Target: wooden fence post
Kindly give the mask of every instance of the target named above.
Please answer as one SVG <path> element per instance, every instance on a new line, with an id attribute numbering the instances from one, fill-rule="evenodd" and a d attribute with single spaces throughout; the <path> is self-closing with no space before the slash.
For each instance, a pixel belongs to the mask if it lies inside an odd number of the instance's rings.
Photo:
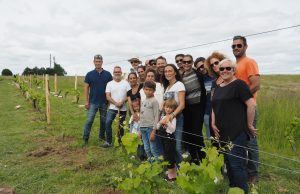
<path id="1" fill-rule="evenodd" d="M 75 87 L 74 87 L 76 91 L 77 89 L 77 82 L 78 78 L 77 80 L 77 75 L 75 75 Z"/>
<path id="2" fill-rule="evenodd" d="M 32 74 L 30 74 L 29 79 L 29 87 L 32 88 Z"/>
<path id="3" fill-rule="evenodd" d="M 57 74 L 55 74 L 54 77 L 54 91 L 56 95 L 57 93 Z"/>
<path id="4" fill-rule="evenodd" d="M 46 106 L 46 110 L 47 124 L 50 124 L 50 108 L 49 93 L 48 87 L 49 81 L 48 83 L 49 77 L 48 79 L 48 74 L 46 74 L 45 79 L 45 90 Z"/>
<path id="5" fill-rule="evenodd" d="M 43 74 L 42 78 L 43 80 L 42 85 L 42 89 L 45 89 L 45 74 Z"/>

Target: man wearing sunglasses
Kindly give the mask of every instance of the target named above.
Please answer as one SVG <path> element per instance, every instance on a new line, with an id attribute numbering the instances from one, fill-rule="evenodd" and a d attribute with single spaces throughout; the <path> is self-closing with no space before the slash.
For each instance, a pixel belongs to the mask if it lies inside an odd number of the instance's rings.
<path id="1" fill-rule="evenodd" d="M 175 61 L 179 70 L 179 73 L 182 74 L 184 72 L 183 67 L 182 61 L 184 56 L 184 54 L 177 54 L 175 57 Z"/>
<path id="2" fill-rule="evenodd" d="M 257 92 L 260 88 L 260 78 L 258 66 L 256 61 L 246 56 L 246 51 L 248 46 L 246 38 L 242 36 L 234 36 L 232 46 L 233 53 L 236 59 L 237 66 L 236 71 L 236 77 L 246 82 L 250 89 L 250 90 L 254 97 L 256 103 L 256 98 Z M 258 146 L 256 137 L 251 137 L 247 144 L 248 150 L 248 158 L 249 160 L 247 165 L 248 177 L 248 182 L 252 183 L 256 183 L 258 180 L 258 167 L 259 167 L 258 163 L 259 161 Z M 255 117 L 253 125 L 256 129 L 257 117 L 257 109 L 255 112 Z"/>
<path id="3" fill-rule="evenodd" d="M 132 67 L 132 71 L 137 72 L 137 70 L 138 66 L 143 62 L 141 61 L 140 61 L 138 57 L 133 57 L 127 61 L 130 62 L 130 63 Z"/>

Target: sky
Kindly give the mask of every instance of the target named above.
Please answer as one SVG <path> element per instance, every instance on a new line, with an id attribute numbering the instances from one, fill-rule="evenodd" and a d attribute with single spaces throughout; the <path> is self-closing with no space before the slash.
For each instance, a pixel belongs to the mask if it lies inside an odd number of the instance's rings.
<path id="1" fill-rule="evenodd" d="M 221 1 L 211 0 L 94 0 L 0 0 L 0 71 L 5 68 L 9 68 L 14 74 L 22 73 L 25 67 L 50 67 L 50 54 L 55 57 L 56 63 L 60 64 L 69 75 L 84 75 L 93 69 L 93 56 L 100 53 L 104 58 L 103 68 L 111 71 L 115 65 L 120 65 L 124 72 L 129 71 L 130 65 L 127 59 L 137 55 L 142 61 L 162 55 L 167 58 L 168 63 L 175 63 L 174 56 L 179 53 L 190 54 L 196 58 L 201 56 L 207 57 L 214 51 L 222 52 L 229 58 L 234 59 L 231 48 L 232 40 L 193 48 L 159 54 L 163 52 L 232 38 L 235 35 L 247 35 L 290 26 L 300 25 L 300 0 L 287 0 L 283 1 L 275 0 L 225 0 Z M 247 55 L 257 61 L 261 74 L 300 74 L 300 26 L 294 28 L 260 35 L 247 37 L 248 43 Z M 143 56 L 154 54 L 153 56 L 143 57 Z"/>

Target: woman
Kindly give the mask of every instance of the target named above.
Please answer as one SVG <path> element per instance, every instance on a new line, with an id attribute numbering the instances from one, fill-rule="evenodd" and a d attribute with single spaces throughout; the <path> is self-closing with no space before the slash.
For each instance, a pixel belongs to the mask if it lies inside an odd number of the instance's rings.
<path id="1" fill-rule="evenodd" d="M 166 124 L 170 121 L 172 121 L 175 116 L 177 120 L 176 123 L 176 128 L 175 132 L 176 144 L 176 163 L 179 164 L 182 160 L 182 148 L 181 144 L 182 140 L 183 120 L 183 116 L 182 111 L 184 109 L 185 105 L 185 87 L 183 83 L 181 82 L 181 78 L 178 69 L 172 64 L 167 64 L 164 69 L 164 73 L 162 74 L 161 81 L 163 85 L 164 89 L 164 100 L 171 99 L 175 99 L 178 105 L 178 106 L 173 113 L 167 116 L 162 120 L 161 124 Z"/>
<path id="2" fill-rule="evenodd" d="M 205 152 L 201 151 L 201 148 L 205 146 L 204 143 L 202 131 L 204 113 L 205 113 L 206 92 L 204 84 L 203 75 L 194 69 L 193 68 L 193 57 L 190 55 L 184 55 L 182 62 L 183 72 L 182 76 L 182 80 L 186 90 L 185 93 L 185 109 L 183 110 L 184 120 L 184 128 L 183 133 L 184 131 L 183 138 L 185 143 L 186 141 L 186 146 L 191 156 L 191 162 L 196 164 L 200 164 L 200 162 L 205 156 Z"/>
<path id="3" fill-rule="evenodd" d="M 138 76 L 138 83 L 143 84 L 145 81 L 145 75 L 146 67 L 144 66 L 138 66 L 137 70 Z"/>
<path id="4" fill-rule="evenodd" d="M 216 78 L 212 86 L 212 94 L 213 96 L 213 91 L 216 86 L 223 82 L 222 78 L 219 75 L 219 62 L 227 57 L 221 53 L 217 52 L 213 52 L 206 60 L 206 66 L 210 68 L 209 69 L 208 73 L 211 77 L 215 77 Z"/>
<path id="5" fill-rule="evenodd" d="M 130 72 L 128 76 L 128 80 L 131 87 L 131 88 L 127 93 L 128 104 L 130 111 L 131 115 L 133 115 L 133 119 L 136 120 L 138 119 L 138 117 L 137 113 L 134 112 L 132 105 L 132 101 L 133 101 L 137 99 L 141 99 L 140 92 L 140 91 L 143 87 L 143 85 L 142 84 L 138 84 L 138 80 L 137 75 L 135 72 Z"/>
<path id="6" fill-rule="evenodd" d="M 234 145 L 232 149 L 225 154 L 225 161 L 228 172 L 230 187 L 238 187 L 243 189 L 246 194 L 248 192 L 246 160 L 247 156 L 245 147 L 248 139 L 248 134 L 256 136 L 257 129 L 254 128 L 253 123 L 255 111 L 255 103 L 249 88 L 245 82 L 236 78 L 235 75 L 235 65 L 230 59 L 225 59 L 220 62 L 219 67 L 220 75 L 223 81 L 220 85 L 216 86 L 213 98 L 212 99 L 212 128 L 215 135 L 218 138 L 223 142 L 227 142 L 231 141 Z"/>

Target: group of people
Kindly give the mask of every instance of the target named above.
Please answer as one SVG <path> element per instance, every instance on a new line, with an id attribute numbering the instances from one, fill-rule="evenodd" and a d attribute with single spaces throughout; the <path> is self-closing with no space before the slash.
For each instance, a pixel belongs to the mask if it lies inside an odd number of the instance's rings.
<path id="1" fill-rule="evenodd" d="M 107 148 L 112 147 L 112 123 L 116 116 L 119 115 L 119 126 L 116 133 L 120 142 L 125 130 L 123 125 L 127 111 L 126 101 L 127 102 L 130 116 L 130 132 L 139 134 L 142 139 L 146 156 L 150 160 L 155 159 L 162 155 L 164 159 L 169 162 L 167 179 L 171 181 L 176 180 L 176 170 L 182 160 L 182 151 L 187 151 L 190 155 L 190 161 L 198 165 L 206 154 L 200 149 L 205 146 L 204 139 L 212 136 L 218 139 L 222 146 L 231 141 L 234 146 L 225 153 L 225 162 L 231 187 L 239 187 L 248 192 L 248 182 L 254 182 L 258 180 L 258 154 L 256 121 L 257 123 L 256 94 L 260 87 L 260 77 L 257 63 L 252 59 L 246 56 L 246 51 L 248 47 L 246 38 L 242 36 L 234 36 L 232 43 L 232 51 L 237 61 L 231 60 L 220 52 L 214 52 L 206 58 L 202 57 L 195 58 L 188 54 L 176 54 L 175 59 L 177 66 L 173 64 L 168 64 L 166 59 L 162 56 L 155 59 L 146 60 L 144 67 L 138 58 L 134 57 L 128 60 L 132 66 L 131 72 L 123 78 L 121 66 L 115 66 L 113 70 L 113 76 L 107 71 L 102 68 L 103 59 L 101 55 L 94 55 L 95 69 L 87 73 L 85 80 L 85 107 L 88 111 L 83 135 L 84 143 L 88 144 L 92 124 L 97 111 L 100 111 L 100 122 L 99 139 L 104 141 L 102 147 Z M 203 123 L 206 130 L 206 137 L 203 136 L 202 129 Z"/>

